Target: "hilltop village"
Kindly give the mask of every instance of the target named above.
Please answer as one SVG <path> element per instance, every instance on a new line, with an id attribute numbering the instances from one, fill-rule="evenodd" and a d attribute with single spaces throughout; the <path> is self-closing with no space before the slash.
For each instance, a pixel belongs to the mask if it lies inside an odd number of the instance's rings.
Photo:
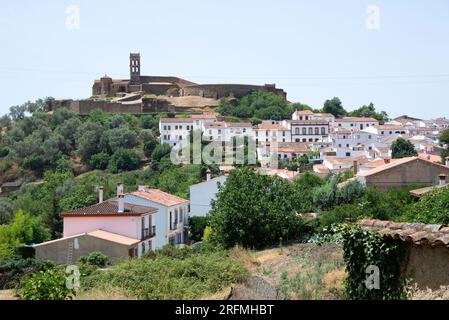
<path id="1" fill-rule="evenodd" d="M 449 119 L 420 119 L 406 115 L 390 118 L 386 112 L 377 110 L 372 103 L 348 112 L 337 97 L 325 101 L 322 108 L 314 108 L 301 103 L 288 101 L 286 92 L 275 85 L 199 84 L 172 76 L 142 76 L 140 55 L 132 52 L 129 57 L 130 79 L 115 79 L 105 76 L 93 82 L 91 98 L 80 100 L 41 99 L 10 108 L 10 113 L 0 118 L 0 269 L 1 289 L 17 288 L 22 299 L 41 292 L 26 285 L 29 278 L 40 282 L 42 274 L 60 275 L 59 266 L 76 266 L 84 277 L 80 291 L 62 291 L 60 298 L 95 295 L 110 299 L 113 295 L 143 299 L 175 299 L 212 297 L 218 294 L 220 299 L 246 299 L 250 298 L 373 299 L 415 297 L 430 288 L 435 295 L 447 293 L 439 287 L 449 285 L 449 275 L 443 270 L 449 261 L 448 232 Z M 390 274 L 386 290 L 371 291 L 360 285 L 364 283 L 356 271 L 366 267 L 363 263 L 374 260 Z M 171 157 L 174 151 L 185 148 L 193 155 L 207 151 L 221 154 L 227 143 L 232 143 L 230 163 L 220 155 L 214 163 L 200 162 L 174 163 Z M 355 256 L 343 251 L 369 244 L 373 246 Z M 190 145 L 196 134 L 201 138 L 198 151 Z M 413 279 L 414 294 L 405 285 L 405 278 Z M 242 163 L 234 158 L 240 153 L 244 155 Z"/>

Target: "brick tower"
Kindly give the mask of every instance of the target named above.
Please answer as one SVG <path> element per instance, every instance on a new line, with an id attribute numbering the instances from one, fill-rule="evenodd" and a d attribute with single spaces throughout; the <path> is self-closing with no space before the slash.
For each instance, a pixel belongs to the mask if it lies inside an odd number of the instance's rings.
<path id="1" fill-rule="evenodd" d="M 140 84 L 140 54 L 138 53 L 130 53 L 130 79 L 131 85 L 136 85 Z"/>

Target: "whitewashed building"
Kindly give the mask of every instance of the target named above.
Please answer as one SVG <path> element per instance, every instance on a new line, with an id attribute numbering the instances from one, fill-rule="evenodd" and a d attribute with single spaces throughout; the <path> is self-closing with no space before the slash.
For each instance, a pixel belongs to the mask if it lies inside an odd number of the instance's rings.
<path id="1" fill-rule="evenodd" d="M 207 216 L 211 209 L 211 201 L 216 200 L 216 196 L 218 192 L 218 187 L 221 183 L 222 186 L 226 182 L 227 176 L 223 175 L 215 178 L 211 178 L 209 173 L 206 181 L 190 186 L 190 217 L 201 216 Z"/>

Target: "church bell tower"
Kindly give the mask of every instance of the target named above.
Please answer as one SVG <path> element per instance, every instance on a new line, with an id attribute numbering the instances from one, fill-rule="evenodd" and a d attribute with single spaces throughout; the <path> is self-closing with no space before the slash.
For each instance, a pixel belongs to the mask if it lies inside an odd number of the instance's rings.
<path id="1" fill-rule="evenodd" d="M 132 85 L 140 84 L 140 53 L 130 53 L 130 81 Z"/>

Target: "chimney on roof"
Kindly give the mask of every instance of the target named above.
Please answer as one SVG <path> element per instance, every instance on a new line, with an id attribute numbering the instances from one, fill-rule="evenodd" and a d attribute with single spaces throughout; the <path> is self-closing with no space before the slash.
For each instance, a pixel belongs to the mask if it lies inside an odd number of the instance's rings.
<path id="1" fill-rule="evenodd" d="M 209 169 L 207 169 L 206 174 L 206 180 L 209 181 L 211 180 L 211 170 Z"/>
<path id="2" fill-rule="evenodd" d="M 103 186 L 99 186 L 98 189 L 99 194 L 98 203 L 102 203 L 104 199 L 104 188 Z"/>
<path id="3" fill-rule="evenodd" d="M 138 187 L 138 191 L 142 192 L 146 192 L 148 188 L 148 186 L 144 185 L 139 185 Z"/>
<path id="4" fill-rule="evenodd" d="M 356 176 L 358 172 L 358 161 L 356 160 L 354 160 L 353 165 L 353 175 Z"/>
<path id="5" fill-rule="evenodd" d="M 446 185 L 446 179 L 447 175 L 443 173 L 439 174 L 439 185 L 442 186 Z"/>
<path id="6" fill-rule="evenodd" d="M 117 186 L 117 196 L 119 196 L 123 194 L 124 192 L 124 187 L 123 183 L 118 183 Z"/>
<path id="7" fill-rule="evenodd" d="M 124 211 L 124 195 L 123 193 L 118 196 L 118 213 L 123 213 Z"/>

